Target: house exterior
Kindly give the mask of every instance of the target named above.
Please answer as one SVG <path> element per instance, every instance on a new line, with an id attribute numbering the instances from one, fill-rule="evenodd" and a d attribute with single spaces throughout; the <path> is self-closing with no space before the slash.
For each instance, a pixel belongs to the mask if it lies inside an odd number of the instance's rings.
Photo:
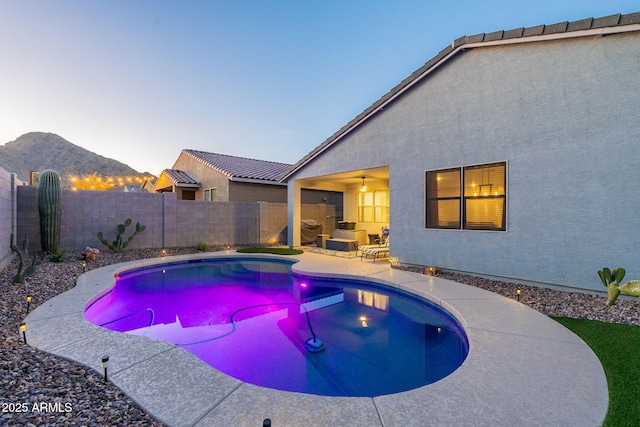
<path id="1" fill-rule="evenodd" d="M 233 201 L 263 201 L 277 203 L 287 203 L 287 185 L 279 182 L 278 177 L 292 165 L 289 164 L 267 161 L 188 149 L 184 149 L 181 153 L 171 169 L 165 169 L 154 185 L 154 192 L 176 192 L 178 200 Z"/>
<path id="2" fill-rule="evenodd" d="M 598 269 L 625 267 L 628 280 L 640 277 L 640 12 L 460 37 L 298 162 L 280 178 L 288 183 L 289 219 L 289 245 L 299 243 L 299 231 L 291 225 L 300 221 L 301 191 L 310 188 L 344 192 L 344 218 L 356 221 L 356 228 L 374 232 L 389 224 L 391 256 L 402 264 L 428 266 L 522 282 L 604 291 L 597 274 Z"/>

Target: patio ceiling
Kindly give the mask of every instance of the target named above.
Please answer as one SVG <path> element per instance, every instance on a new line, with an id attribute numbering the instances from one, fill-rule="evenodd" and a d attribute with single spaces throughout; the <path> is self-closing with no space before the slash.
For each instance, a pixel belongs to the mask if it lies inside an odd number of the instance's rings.
<path id="1" fill-rule="evenodd" d="M 388 166 L 368 169 L 361 169 L 325 175 L 299 179 L 302 188 L 323 190 L 344 191 L 349 187 L 362 184 L 362 177 L 365 177 L 365 182 L 368 183 L 383 181 L 388 181 L 389 177 L 389 170 Z"/>

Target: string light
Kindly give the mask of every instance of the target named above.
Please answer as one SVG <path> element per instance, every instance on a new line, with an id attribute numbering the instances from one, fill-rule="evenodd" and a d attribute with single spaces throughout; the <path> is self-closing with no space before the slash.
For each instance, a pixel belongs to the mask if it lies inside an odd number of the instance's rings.
<path id="1" fill-rule="evenodd" d="M 71 184 L 71 190 L 74 191 L 80 190 L 99 191 L 104 191 L 111 190 L 119 186 L 129 185 L 134 183 L 140 185 L 146 180 L 151 180 L 155 177 L 146 175 L 134 176 L 126 176 L 122 177 L 116 176 L 102 176 L 97 172 L 80 177 L 72 175 L 68 177 Z"/>

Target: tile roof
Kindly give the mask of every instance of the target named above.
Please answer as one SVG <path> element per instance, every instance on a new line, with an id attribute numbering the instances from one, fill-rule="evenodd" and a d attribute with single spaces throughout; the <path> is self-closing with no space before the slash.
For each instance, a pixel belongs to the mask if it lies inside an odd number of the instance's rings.
<path id="1" fill-rule="evenodd" d="M 564 22 L 548 25 L 540 25 L 532 27 L 478 34 L 471 36 L 463 36 L 457 39 L 392 89 L 377 101 L 336 132 L 321 144 L 315 148 L 279 177 L 280 181 L 286 181 L 290 176 L 371 116 L 382 110 L 384 106 L 449 59 L 452 56 L 464 50 L 478 47 L 529 41 L 546 40 L 563 37 L 576 37 L 586 35 L 607 34 L 626 31 L 623 27 L 632 25 L 635 27 L 627 27 L 629 31 L 638 31 L 640 27 L 640 12 L 622 15 L 617 14 L 599 18 L 589 18 L 571 22 Z M 604 31 L 607 27 L 611 31 Z"/>
<path id="2" fill-rule="evenodd" d="M 180 170 L 170 169 L 166 169 L 162 171 L 176 184 L 180 184 L 199 185 L 199 182 L 192 177 L 186 172 Z"/>
<path id="3" fill-rule="evenodd" d="M 236 178 L 254 180 L 261 180 L 278 182 L 278 177 L 293 165 L 288 164 L 226 155 L 195 150 L 186 149 L 182 151 L 218 171 L 227 175 L 232 180 Z"/>

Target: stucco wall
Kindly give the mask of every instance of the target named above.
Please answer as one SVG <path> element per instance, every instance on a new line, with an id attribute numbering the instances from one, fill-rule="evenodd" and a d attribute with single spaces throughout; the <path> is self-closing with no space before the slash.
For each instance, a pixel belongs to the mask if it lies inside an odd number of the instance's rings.
<path id="1" fill-rule="evenodd" d="M 203 201 L 203 192 L 205 189 L 216 188 L 217 201 L 229 201 L 229 178 L 225 175 L 216 171 L 202 162 L 183 152 L 182 151 L 172 168 L 184 171 L 200 182 L 201 186 L 196 189 L 196 200 Z"/>
<path id="2" fill-rule="evenodd" d="M 269 185 L 253 183 L 239 182 L 233 182 L 229 182 L 229 201 L 243 201 L 247 202 L 252 201 L 263 201 L 277 203 L 286 203 L 287 197 L 287 187 L 284 185 Z"/>
<path id="3" fill-rule="evenodd" d="M 480 48 L 464 51 L 291 178 L 298 178 L 389 165 L 391 252 L 403 262 L 536 282 L 602 290 L 596 271 L 605 266 L 627 268 L 627 279 L 640 278 L 640 237 L 638 184 L 640 125 L 640 33 Z M 506 160 L 508 169 L 507 232 L 460 231 L 425 229 L 425 170 L 487 163 Z"/>

